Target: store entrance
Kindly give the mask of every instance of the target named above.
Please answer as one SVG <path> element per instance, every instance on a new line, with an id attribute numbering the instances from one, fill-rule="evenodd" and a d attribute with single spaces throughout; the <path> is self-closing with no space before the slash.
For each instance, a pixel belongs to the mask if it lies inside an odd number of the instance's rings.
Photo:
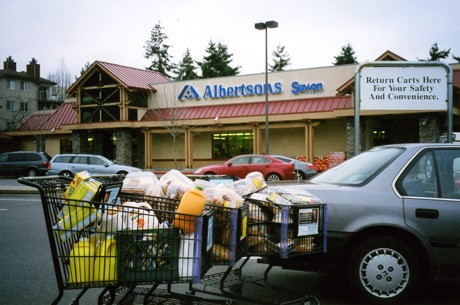
<path id="1" fill-rule="evenodd" d="M 419 142 L 419 121 L 418 117 L 414 116 L 406 116 L 402 117 L 396 116 L 389 117 L 383 118 L 377 120 L 373 130 L 373 134 L 374 146 L 389 144 L 404 143 L 415 143 Z"/>

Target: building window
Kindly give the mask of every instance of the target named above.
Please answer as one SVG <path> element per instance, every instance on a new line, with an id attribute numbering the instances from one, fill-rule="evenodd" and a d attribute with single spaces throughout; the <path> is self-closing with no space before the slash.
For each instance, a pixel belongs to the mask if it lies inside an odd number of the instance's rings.
<path id="1" fill-rule="evenodd" d="M 27 81 L 22 81 L 20 82 L 21 90 L 22 91 L 29 91 L 29 82 Z"/>
<path id="2" fill-rule="evenodd" d="M 17 111 L 16 106 L 16 102 L 14 101 L 8 101 L 6 102 L 7 104 L 7 111 Z"/>
<path id="3" fill-rule="evenodd" d="M 20 105 L 20 111 L 27 112 L 29 111 L 29 104 L 25 102 L 21 102 Z"/>
<path id="4" fill-rule="evenodd" d="M 16 84 L 15 80 L 7 80 L 7 88 L 10 90 L 15 90 L 15 86 Z"/>
<path id="5" fill-rule="evenodd" d="M 245 133 L 243 132 L 241 133 L 223 133 L 213 134 L 212 143 L 212 157 L 215 158 L 225 158 L 225 159 L 233 157 L 237 155 L 244 154 L 253 153 L 253 133 L 249 132 Z"/>

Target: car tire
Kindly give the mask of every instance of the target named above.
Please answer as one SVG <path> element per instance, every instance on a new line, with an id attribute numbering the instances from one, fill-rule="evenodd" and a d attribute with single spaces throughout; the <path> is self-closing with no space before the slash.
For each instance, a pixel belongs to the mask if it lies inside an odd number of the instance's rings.
<path id="1" fill-rule="evenodd" d="M 408 243 L 390 236 L 381 236 L 379 237 L 366 239 L 354 248 L 347 265 L 347 281 L 358 298 L 366 300 L 367 303 L 380 304 L 403 304 L 404 300 L 414 295 L 420 285 L 421 271 L 421 265 L 419 260 L 414 253 L 417 252 L 411 249 Z"/>
<path id="2" fill-rule="evenodd" d="M 73 178 L 73 174 L 71 172 L 67 171 L 63 171 L 58 175 L 63 176 L 69 178 Z"/>
<path id="3" fill-rule="evenodd" d="M 278 181 L 282 180 L 280 175 L 279 175 L 275 173 L 271 173 L 267 175 L 266 180 L 267 181 Z"/>
<path id="4" fill-rule="evenodd" d="M 27 168 L 27 172 L 26 175 L 29 177 L 34 177 L 38 176 L 38 172 L 37 170 L 33 168 L 29 168 L 28 170 Z"/>

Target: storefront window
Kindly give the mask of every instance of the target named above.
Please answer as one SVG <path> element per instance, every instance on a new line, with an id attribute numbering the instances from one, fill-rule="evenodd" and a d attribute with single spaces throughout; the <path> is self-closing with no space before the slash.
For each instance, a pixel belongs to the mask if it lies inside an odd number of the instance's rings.
<path id="1" fill-rule="evenodd" d="M 221 133 L 213 134 L 212 143 L 212 157 L 217 159 L 224 158 L 230 158 L 236 156 L 236 155 L 252 153 L 253 151 L 253 133 L 243 133 Z"/>
<path id="2" fill-rule="evenodd" d="M 60 153 L 72 153 L 72 139 L 61 139 L 60 142 Z"/>

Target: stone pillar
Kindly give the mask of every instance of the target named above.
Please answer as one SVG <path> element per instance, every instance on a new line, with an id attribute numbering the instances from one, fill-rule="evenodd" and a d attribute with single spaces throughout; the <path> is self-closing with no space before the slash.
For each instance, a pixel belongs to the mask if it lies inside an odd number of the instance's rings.
<path id="1" fill-rule="evenodd" d="M 127 129 L 117 129 L 113 132 L 117 140 L 116 145 L 116 160 L 115 158 L 116 163 L 124 165 L 132 165 L 132 137 L 131 130 Z"/>
<path id="2" fill-rule="evenodd" d="M 145 153 L 146 155 L 145 142 L 144 134 L 140 131 L 135 131 L 133 137 L 133 141 L 135 144 L 133 147 L 133 152 L 134 158 L 136 161 L 136 163 L 132 165 L 142 169 L 145 168 Z"/>
<path id="3" fill-rule="evenodd" d="M 422 143 L 431 143 L 436 142 L 437 139 L 440 134 L 440 126 L 439 117 L 432 115 L 428 114 L 428 115 L 421 116 L 419 119 L 419 142 Z"/>
<path id="4" fill-rule="evenodd" d="M 346 158 L 348 159 L 354 156 L 355 155 L 354 150 L 354 132 L 355 134 L 354 118 L 352 117 L 353 118 L 346 119 Z M 361 117 L 360 120 L 360 152 L 362 152 L 366 150 L 365 139 L 365 121 L 363 117 Z"/>
<path id="5" fill-rule="evenodd" d="M 36 151 L 39 152 L 45 152 L 45 137 L 41 134 L 40 134 L 36 136 Z"/>
<path id="6" fill-rule="evenodd" d="M 88 152 L 88 148 L 87 131 L 85 130 L 80 130 L 76 131 L 72 131 L 72 152 L 75 153 L 86 153 Z"/>

